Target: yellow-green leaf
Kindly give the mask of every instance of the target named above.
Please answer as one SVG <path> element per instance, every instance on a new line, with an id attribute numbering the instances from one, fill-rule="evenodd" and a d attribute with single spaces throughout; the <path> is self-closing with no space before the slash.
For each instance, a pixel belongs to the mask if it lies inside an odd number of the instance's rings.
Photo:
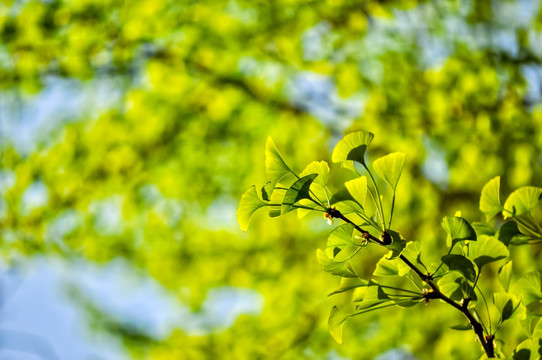
<path id="1" fill-rule="evenodd" d="M 267 204 L 260 199 L 257 194 L 256 187 L 252 185 L 242 196 L 239 205 L 238 209 L 237 214 L 238 221 L 240 226 L 243 231 L 247 231 L 250 220 L 255 212 L 260 208 L 267 205 Z"/>
<path id="2" fill-rule="evenodd" d="M 358 131 L 347 135 L 337 143 L 332 155 L 332 162 L 355 161 L 364 165 L 365 165 L 365 160 L 364 158 L 366 150 L 374 137 L 374 134 L 366 131 Z"/>
<path id="3" fill-rule="evenodd" d="M 395 191 L 404 167 L 406 158 L 405 154 L 400 152 L 396 152 L 387 155 L 375 160 L 373 163 L 373 167 L 375 171 L 380 177 L 386 181 L 391 188 Z"/>
<path id="4" fill-rule="evenodd" d="M 481 194 L 480 202 L 479 206 L 481 211 L 486 215 L 487 220 L 492 218 L 503 209 L 503 208 L 500 202 L 500 176 L 497 176 L 489 181 L 483 188 Z"/>

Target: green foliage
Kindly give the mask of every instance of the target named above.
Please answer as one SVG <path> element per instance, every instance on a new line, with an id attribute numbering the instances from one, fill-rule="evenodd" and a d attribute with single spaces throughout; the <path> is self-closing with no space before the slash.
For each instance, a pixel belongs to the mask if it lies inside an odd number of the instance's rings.
<path id="1" fill-rule="evenodd" d="M 406 154 L 397 152 L 382 157 L 377 159 L 373 162 L 373 166 L 375 171 L 381 178 L 385 180 L 388 185 L 395 191 L 405 164 Z"/>
<path id="2" fill-rule="evenodd" d="M 448 235 L 451 242 L 451 248 L 458 242 L 467 240 L 476 241 L 477 237 L 475 230 L 473 228 L 464 218 L 455 216 L 454 217 L 450 217 L 446 216 L 448 217 L 444 217 L 441 224 L 444 229 Z"/>
<path id="3" fill-rule="evenodd" d="M 390 197 L 383 180 L 377 179 L 379 195 L 368 171 L 365 205 L 356 203 L 344 183 L 358 178 L 352 160 L 342 161 L 347 170 L 334 168 L 326 184 L 333 192 L 326 194 L 318 176 L 310 186 L 314 200 L 333 207 L 379 239 L 383 230 L 395 230 L 410 242 L 401 254 L 439 283 L 453 274 L 461 285 L 458 299 L 479 296 L 471 304 L 487 326 L 489 322 L 481 292 L 485 293 L 494 325 L 491 292 L 503 291 L 496 278 L 500 264 L 512 260 L 510 285 L 541 265 L 540 203 L 522 215 L 498 214 L 481 227 L 478 223 L 497 208 L 499 191 L 503 201 L 516 189 L 531 185 L 541 186 L 542 114 L 537 76 L 541 61 L 539 35 L 542 25 L 542 9 L 537 2 L 440 1 L 436 2 L 360 1 L 307 2 L 303 1 L 250 2 L 241 0 L 186 2 L 167 0 L 6 1 L 0 6 L 2 133 L 0 156 L 0 236 L 2 260 L 8 267 L 48 255 L 66 262 L 90 261 L 102 264 L 120 257 L 136 270 L 148 274 L 198 317 L 210 290 L 219 286 L 250 288 L 266 299 L 261 315 L 242 315 L 230 327 L 191 333 L 183 324 L 160 340 L 124 343 L 134 358 L 236 358 L 376 358 L 387 351 L 410 349 L 419 359 L 478 358 L 479 343 L 472 341 L 472 331 L 452 332 L 448 327 L 466 320 L 451 306 L 415 306 L 405 311 L 396 307 L 367 314 L 344 327 L 344 344 L 339 346 L 325 332 L 327 308 L 337 305 L 344 313 L 355 313 L 349 307 L 352 289 L 323 302 L 326 290 L 335 288 L 339 280 L 323 271 L 314 256 L 317 246 L 324 247 L 326 225 L 312 200 L 301 199 L 295 207 L 304 221 L 280 213 L 285 192 L 298 178 L 287 172 L 276 184 L 266 183 L 262 169 L 264 143 L 271 134 L 293 171 L 317 158 L 332 163 L 331 147 L 343 134 L 369 128 L 376 135 L 365 150 L 362 143 L 352 155 L 367 162 L 400 150 L 408 159 L 396 189 L 392 223 Z M 494 236 L 509 249 L 509 258 L 485 265 L 476 288 L 460 273 L 439 265 L 447 250 L 440 220 L 460 210 L 479 236 Z M 253 216 L 249 233 L 240 232 L 231 219 L 237 199 L 254 183 L 267 184 L 255 192 L 275 219 Z M 497 353 L 512 359 L 514 345 L 525 339 L 533 359 L 538 353 L 536 335 L 509 319 L 496 334 Z M 370 278 L 380 257 L 390 257 L 389 250 L 371 243 L 350 260 L 363 279 Z M 379 279 L 420 293 L 425 283 L 397 257 L 400 276 Z M 81 112 L 43 111 L 33 106 L 69 83 L 69 94 L 61 102 Z M 33 183 L 47 188 L 47 201 L 29 207 L 27 201 Z M 35 146 L 21 148 L 8 139 L 10 133 L 37 136 Z M 480 214 L 476 200 L 485 184 L 500 174 L 497 192 L 496 179 Z M 11 127 L 30 116 L 36 122 L 46 116 L 39 128 Z M 450 253 L 471 258 L 464 243 L 457 243 Z M 109 225 L 103 207 L 114 210 L 118 225 Z M 351 239 L 360 246 L 365 239 L 356 229 Z M 278 161 L 275 177 L 285 170 Z M 312 168 L 299 177 L 321 172 Z M 126 331 L 115 335 L 124 340 Z"/>
<path id="4" fill-rule="evenodd" d="M 343 326 L 346 320 L 358 315 L 392 306 L 405 307 L 414 306 L 422 300 L 426 302 L 436 299 L 442 300 L 464 314 L 469 321 L 469 326 L 460 325 L 452 326 L 454 330 L 473 329 L 487 357 L 494 357 L 496 352 L 493 340 L 498 330 L 504 322 L 515 320 L 525 320 L 530 309 L 525 306 L 542 301 L 540 272 L 530 273 L 518 281 L 512 282 L 512 261 L 508 262 L 499 269 L 499 279 L 505 292 L 493 291 L 490 305 L 478 285 L 483 269 L 492 263 L 510 258 L 509 246 L 514 242 L 510 240 L 523 232 L 526 214 L 537 224 L 532 212 L 540 199 L 542 190 L 535 187 L 523 187 L 512 193 L 502 208 L 499 198 L 499 176 L 493 179 L 481 190 L 480 209 L 489 221 L 502 210 L 505 219 L 511 217 L 516 221 L 504 223 L 496 234 L 491 224 L 476 222 L 476 229 L 462 216 L 444 216 L 441 224 L 448 236 L 449 252 L 441 257 L 441 264 L 431 273 L 421 259 L 423 242 L 408 243 L 397 230 L 385 229 L 383 198 L 365 160 L 366 151 L 374 136 L 370 132 L 363 131 L 350 134 L 338 142 L 333 154 L 334 162 L 356 161 L 363 165 L 372 181 L 368 184 L 366 175 L 359 175 L 353 179 L 346 180 L 336 193 L 328 187 L 329 169 L 325 162 L 311 162 L 300 177 L 294 173 L 297 179 L 286 191 L 283 203 L 282 216 L 292 208 L 299 207 L 309 211 L 322 211 L 331 226 L 335 217 L 345 222 L 330 233 L 325 251 L 317 250 L 317 258 L 325 271 L 342 278 L 340 287 L 329 295 L 343 294 L 351 291 L 355 312 L 346 313 L 333 305 L 328 321 L 330 334 L 340 344 L 343 340 Z M 405 164 L 405 154 L 394 153 L 375 160 L 373 166 L 376 172 L 393 190 L 389 212 L 391 225 L 398 182 Z M 380 258 L 370 276 L 364 277 L 359 264 L 364 252 L 370 243 L 385 247 L 390 253 Z M 285 163 L 274 146 L 272 151 L 266 151 L 266 163 Z M 327 205 L 311 197 L 317 185 L 328 200 Z M 256 196 L 255 187 L 249 189 L 254 205 L 250 208 L 252 212 L 263 205 Z M 367 215 L 365 204 L 367 192 L 371 195 L 373 215 Z M 303 199 L 312 201 L 317 207 L 306 208 L 298 203 Z M 268 172 L 268 183 L 279 181 L 274 172 Z M 478 309 L 483 306 L 488 316 L 484 319 L 480 316 Z M 247 223 L 246 214 L 238 219 L 242 226 Z M 281 165 L 284 174 L 291 172 L 286 165 Z M 455 245 L 466 241 L 463 246 L 453 252 Z M 240 207 L 247 201 L 244 194 Z M 416 286 L 412 290 L 407 279 Z M 316 184 L 315 180 L 319 175 L 322 180 Z M 347 207 L 334 207 L 346 203 Z M 304 175 L 312 170 L 315 174 Z M 518 224 L 513 229 L 509 224 Z M 534 312 L 528 316 L 537 316 Z"/>

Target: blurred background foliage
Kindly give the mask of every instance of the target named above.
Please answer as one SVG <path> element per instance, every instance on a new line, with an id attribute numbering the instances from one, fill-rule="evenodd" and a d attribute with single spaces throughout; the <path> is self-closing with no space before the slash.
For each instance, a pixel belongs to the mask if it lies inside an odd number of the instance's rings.
<path id="1" fill-rule="evenodd" d="M 330 150 L 345 133 L 363 128 L 376 134 L 368 157 L 373 158 L 397 150 L 407 154 L 407 165 L 399 184 L 394 223 L 407 240 L 421 240 L 426 258 L 437 261 L 445 250 L 445 235 L 440 226 L 441 217 L 460 211 L 470 222 L 484 219 L 478 209 L 479 191 L 490 178 L 501 174 L 504 195 L 522 185 L 542 185 L 542 6 L 536 1 L 447 0 L 438 2 L 353 0 L 193 1 L 144 0 L 9 1 L 0 4 L 0 138 L 0 251 L 7 266 L 31 261 L 37 256 L 56 257 L 69 264 L 83 260 L 103 264 L 122 257 L 131 269 L 151 276 L 198 318 L 205 317 L 204 304 L 214 289 L 251 289 L 256 310 L 237 317 L 227 326 L 209 316 L 197 326 L 185 321 L 170 333 L 159 337 L 103 311 L 79 290 L 73 289 L 74 298 L 88 311 L 90 325 L 121 340 L 134 358 L 171 359 L 239 359 L 390 358 L 398 354 L 404 357 L 476 359 L 482 353 L 471 332 L 457 332 L 448 327 L 461 321 L 460 314 L 438 303 L 407 309 L 391 309 L 353 319 L 345 329 L 345 345 L 336 344 L 327 331 L 328 311 L 333 300 L 326 297 L 339 280 L 321 270 L 315 255 L 331 229 L 321 217 L 268 219 L 264 214 L 256 215 L 247 234 L 240 231 L 234 217 L 239 197 L 251 184 L 264 182 L 264 150 L 266 138 L 271 135 L 289 164 L 299 172 L 312 160 L 330 160 Z M 536 269 L 540 263 L 540 247 L 517 247 L 512 255 L 520 273 Z M 373 251 L 363 265 L 370 275 L 381 252 Z M 333 185 L 344 179 L 344 170 L 334 166 Z M 517 340 L 526 335 L 512 328 L 507 336 Z M 44 104 L 34 106 L 35 99 L 46 99 Z"/>

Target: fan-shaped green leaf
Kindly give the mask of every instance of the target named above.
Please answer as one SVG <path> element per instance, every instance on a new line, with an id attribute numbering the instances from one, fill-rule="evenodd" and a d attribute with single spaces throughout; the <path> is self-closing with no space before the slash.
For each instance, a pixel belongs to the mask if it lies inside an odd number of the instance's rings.
<path id="1" fill-rule="evenodd" d="M 297 202 L 302 199 L 310 199 L 310 186 L 318 174 L 310 174 L 299 179 L 287 190 L 282 202 L 281 211 L 282 216 L 287 213 L 293 209 L 293 205 Z"/>
<path id="2" fill-rule="evenodd" d="M 335 256 L 334 252 L 337 247 L 340 251 L 341 250 L 348 246 L 354 245 L 352 241 L 352 236 L 354 229 L 354 225 L 347 223 L 338 227 L 330 233 L 328 238 L 326 251 L 327 255 L 331 257 Z"/>
<path id="3" fill-rule="evenodd" d="M 317 251 L 317 258 L 320 264 L 323 266 L 324 270 L 334 275 L 352 278 L 358 276 L 348 260 L 351 258 L 359 251 L 360 247 L 354 246 L 349 246 L 337 253 L 335 258 L 333 259 L 327 256 L 326 252 L 319 249 Z"/>
<path id="4" fill-rule="evenodd" d="M 492 218 L 503 209 L 503 208 L 500 202 L 500 176 L 497 176 L 489 181 L 483 188 L 481 194 L 480 202 L 479 206 L 481 211 L 486 215 L 487 220 Z"/>
<path id="5" fill-rule="evenodd" d="M 509 256 L 509 252 L 505 245 L 496 238 L 491 236 L 482 235 L 478 239 L 478 241 L 469 243 L 468 252 L 468 258 L 472 260 L 478 267 L 479 271 L 486 264 L 507 258 Z"/>
<path id="6" fill-rule="evenodd" d="M 511 193 L 507 199 L 504 205 L 503 215 L 505 219 L 514 215 L 519 215 L 529 213 L 531 209 L 535 207 L 542 197 L 542 188 L 531 186 L 526 186 L 518 189 Z"/>
<path id="7" fill-rule="evenodd" d="M 376 173 L 383 179 L 384 179 L 393 190 L 395 192 L 396 188 L 405 164 L 406 155 L 400 152 L 396 152 L 387 155 L 375 160 L 373 163 L 373 167 Z"/>
<path id="8" fill-rule="evenodd" d="M 407 242 L 406 241 L 398 232 L 391 230 L 387 230 L 388 234 L 391 236 L 392 242 L 390 245 L 387 245 L 387 249 L 391 250 L 391 254 L 389 258 L 390 260 L 395 258 L 399 256 L 402 252 L 406 246 Z"/>
<path id="9" fill-rule="evenodd" d="M 542 340 L 539 338 L 530 338 L 525 340 L 516 347 L 513 354 L 512 359 L 515 360 L 540 360 L 540 355 L 542 352 L 540 345 Z"/>
<path id="10" fill-rule="evenodd" d="M 449 236 L 451 240 L 451 246 L 453 247 L 457 242 L 467 240 L 476 241 L 477 237 L 476 233 L 472 226 L 464 218 L 456 216 L 452 217 L 446 216 L 448 217 L 444 217 L 441 223 L 442 226 Z"/>
<path id="11" fill-rule="evenodd" d="M 539 271 L 535 271 L 526 274 L 518 280 L 512 283 L 510 287 L 510 293 L 519 295 L 522 299 L 524 304 L 528 305 L 535 301 L 542 301 L 541 279 L 541 275 Z"/>
<path id="12" fill-rule="evenodd" d="M 484 222 L 472 222 L 471 226 L 473 227 L 477 236 L 486 235 L 492 236 L 495 235 L 495 231 L 493 227 L 489 224 Z"/>
<path id="13" fill-rule="evenodd" d="M 350 315 L 346 315 L 339 311 L 338 307 L 334 306 L 331 311 L 329 317 L 328 321 L 329 331 L 333 338 L 340 344 L 342 344 L 342 331 L 344 322 L 350 318 Z"/>
<path id="14" fill-rule="evenodd" d="M 518 320 L 522 320 L 526 318 L 526 308 L 517 297 L 511 294 L 505 293 L 493 293 L 493 301 L 501 316 L 502 321 L 511 320 L 515 319 Z"/>
<path id="15" fill-rule="evenodd" d="M 463 275 L 467 279 L 472 282 L 474 282 L 476 277 L 476 272 L 473 263 L 468 259 L 462 255 L 452 254 L 446 255 L 440 259 L 447 265 L 450 270 L 457 271 Z"/>
<path id="16" fill-rule="evenodd" d="M 319 184 L 323 186 L 327 185 L 330 168 L 326 161 L 313 161 L 301 172 L 300 177 L 303 177 L 307 175 L 318 173 L 318 177 L 314 181 L 315 184 Z"/>
<path id="17" fill-rule="evenodd" d="M 473 301 L 477 300 L 476 294 L 474 291 L 472 286 L 463 275 L 455 271 L 451 271 L 444 275 L 438 282 L 439 287 L 442 292 L 453 300 L 458 301 L 467 296 L 471 297 Z"/>
<path id="18" fill-rule="evenodd" d="M 345 185 L 346 188 L 354 200 L 363 208 L 367 192 L 367 176 L 362 176 L 346 182 Z"/>
<path id="19" fill-rule="evenodd" d="M 368 146 L 374 137 L 374 134 L 364 131 L 359 131 L 347 135 L 337 143 L 332 155 L 332 161 L 335 162 L 347 161 L 352 160 L 365 165 L 364 155 Z"/>
<path id="20" fill-rule="evenodd" d="M 509 289 L 512 276 L 512 261 L 511 261 L 501 267 L 498 272 L 498 278 L 506 292 L 508 292 L 508 288 Z"/>
<path id="21" fill-rule="evenodd" d="M 366 280 L 358 278 L 346 278 L 342 277 L 341 280 L 339 288 L 328 294 L 328 296 L 329 296 L 345 292 L 361 287 L 367 286 L 369 282 Z"/>
<path id="22" fill-rule="evenodd" d="M 373 273 L 374 276 L 395 276 L 399 275 L 399 263 L 396 259 L 390 260 L 385 256 L 379 260 Z"/>
<path id="23" fill-rule="evenodd" d="M 404 256 L 412 262 L 419 265 L 424 266 L 424 265 L 421 261 L 421 255 L 420 257 L 421 250 L 420 241 L 410 241 L 406 246 L 402 253 Z M 399 275 L 402 276 L 408 273 L 411 269 L 407 264 L 403 262 L 399 262 L 398 265 Z"/>
<path id="24" fill-rule="evenodd" d="M 271 183 L 272 187 L 283 177 L 288 173 L 294 174 L 282 157 L 275 144 L 270 136 L 267 140 L 265 153 L 266 159 L 265 163 L 266 165 L 266 172 L 267 180 Z"/>
<path id="25" fill-rule="evenodd" d="M 268 205 L 260 199 L 257 194 L 255 186 L 251 186 L 242 196 L 238 207 L 237 214 L 238 221 L 240 226 L 243 231 L 247 231 L 250 220 L 255 211 L 262 207 Z"/>

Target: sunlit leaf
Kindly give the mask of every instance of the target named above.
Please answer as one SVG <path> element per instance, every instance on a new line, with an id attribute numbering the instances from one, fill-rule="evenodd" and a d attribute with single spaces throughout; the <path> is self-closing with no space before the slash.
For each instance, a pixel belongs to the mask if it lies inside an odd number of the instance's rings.
<path id="1" fill-rule="evenodd" d="M 391 255 L 389 258 L 390 260 L 395 258 L 399 256 L 402 252 L 406 246 L 407 242 L 406 241 L 398 232 L 391 230 L 387 230 L 388 234 L 390 235 L 392 239 L 392 243 L 389 245 L 387 245 L 387 249 L 391 250 Z"/>
<path id="2" fill-rule="evenodd" d="M 442 261 L 448 266 L 451 271 L 457 271 L 462 274 L 466 278 L 472 282 L 474 282 L 476 277 L 476 272 L 474 268 L 474 264 L 470 260 L 465 257 L 461 255 L 453 254 L 449 254 L 451 255 L 446 255 L 442 257 Z"/>
<path id="3" fill-rule="evenodd" d="M 346 188 L 354 200 L 363 208 L 364 204 L 367 192 L 367 180 L 366 176 L 362 176 L 346 182 L 345 185 Z"/>
<path id="4" fill-rule="evenodd" d="M 514 360 L 539 360 L 541 356 L 542 351 L 541 347 L 542 339 L 538 338 L 531 338 L 525 340 L 518 345 L 514 351 L 512 358 Z"/>
<path id="5" fill-rule="evenodd" d="M 507 293 L 508 291 L 512 276 L 512 261 L 511 261 L 499 268 L 498 277 L 500 282 Z"/>
<path id="6" fill-rule="evenodd" d="M 332 155 L 332 161 L 335 162 L 347 161 L 351 160 L 365 165 L 365 153 L 368 146 L 374 137 L 374 134 L 366 131 L 358 131 L 347 135 L 337 143 Z"/>
<path id="7" fill-rule="evenodd" d="M 353 245 L 352 238 L 354 227 L 352 224 L 347 223 L 338 227 L 331 232 L 328 238 L 326 250 L 326 254 L 330 257 L 335 256 L 334 252 L 337 247 L 340 250 L 344 249 L 345 247 Z"/>
<path id="8" fill-rule="evenodd" d="M 341 280 L 339 288 L 328 294 L 328 296 L 346 292 L 360 287 L 366 286 L 369 282 L 366 280 L 358 278 L 359 277 L 353 278 L 346 278 L 342 277 Z"/>
<path id="9" fill-rule="evenodd" d="M 448 216 L 443 218 L 441 224 L 451 240 L 451 245 L 452 247 L 458 242 L 466 240 L 476 241 L 477 237 L 476 233 L 472 226 L 464 218 L 455 216 L 451 217 Z"/>
<path id="10" fill-rule="evenodd" d="M 473 222 L 471 225 L 475 231 L 475 232 L 477 236 L 486 235 L 491 236 L 495 235 L 495 231 L 493 227 L 489 224 L 484 222 Z"/>
<path id="11" fill-rule="evenodd" d="M 509 252 L 504 244 L 494 237 L 488 236 L 483 235 L 478 238 L 478 241 L 469 243 L 468 249 L 468 258 L 472 260 L 477 266 L 480 271 L 483 266 L 489 263 L 504 259 L 509 256 Z"/>
<path id="12" fill-rule="evenodd" d="M 260 208 L 266 206 L 266 203 L 261 200 L 260 199 L 257 194 L 255 186 L 251 186 L 242 196 L 238 207 L 237 214 L 238 221 L 240 226 L 243 231 L 247 231 L 250 220 L 255 212 Z"/>
<path id="13" fill-rule="evenodd" d="M 541 275 L 539 271 L 533 271 L 521 277 L 519 280 L 512 282 L 509 292 L 520 296 L 526 306 L 533 302 L 542 300 Z"/>
<path id="14" fill-rule="evenodd" d="M 340 344 L 342 344 L 343 338 L 342 340 L 343 323 L 351 317 L 349 315 L 345 315 L 339 311 L 338 307 L 334 306 L 331 311 L 329 317 L 328 321 L 329 331 L 335 340 Z"/>
<path id="15" fill-rule="evenodd" d="M 396 152 L 387 155 L 375 160 L 373 163 L 373 167 L 375 171 L 381 178 L 385 180 L 388 185 L 395 191 L 399 180 L 403 170 L 405 163 L 406 155 L 400 152 Z"/>
<path id="16" fill-rule="evenodd" d="M 347 247 L 335 255 L 337 255 L 334 259 L 327 256 L 326 252 L 319 249 L 317 251 L 317 258 L 320 264 L 323 266 L 324 270 L 334 275 L 345 277 L 357 277 L 357 274 L 348 260 L 352 257 L 358 252 L 360 248 L 356 246 Z"/>
<path id="17" fill-rule="evenodd" d="M 310 185 L 319 174 L 310 174 L 299 179 L 287 190 L 282 202 L 281 213 L 283 215 L 287 213 L 293 209 L 293 205 L 302 199 L 310 199 Z"/>
<path id="18" fill-rule="evenodd" d="M 416 265 L 424 266 L 421 260 L 421 246 L 419 241 L 413 241 L 408 243 L 402 253 L 404 256 Z M 402 276 L 407 274 L 411 269 L 407 264 L 401 261 L 398 264 L 399 275 Z"/>
<path id="19" fill-rule="evenodd" d="M 438 281 L 438 285 L 443 294 L 444 294 L 451 298 L 452 300 L 459 301 L 465 297 L 469 297 L 475 302 L 477 298 L 472 286 L 464 276 L 458 272 L 452 271 L 441 277 Z"/>
<path id="20" fill-rule="evenodd" d="M 504 205 L 503 215 L 505 219 L 514 215 L 519 215 L 529 213 L 531 209 L 535 207 L 542 197 L 542 188 L 531 186 L 526 186 L 518 189 L 511 193 L 507 199 Z"/>
<path id="21" fill-rule="evenodd" d="M 383 304 L 392 300 L 384 290 L 376 281 L 372 281 L 365 287 L 356 289 L 353 299 L 354 302 L 360 302 L 356 305 L 356 309 L 361 310 L 367 310 Z"/>
<path id="22" fill-rule="evenodd" d="M 512 294 L 504 293 L 493 293 L 493 301 L 501 316 L 502 321 L 511 320 L 521 320 L 526 318 L 526 308 L 520 301 L 517 297 Z"/>
<path id="23" fill-rule="evenodd" d="M 315 184 L 319 184 L 323 186 L 327 185 L 330 168 L 326 161 L 313 161 L 301 172 L 300 177 L 303 177 L 307 175 L 314 174 L 318 174 L 314 181 Z"/>
<path id="24" fill-rule="evenodd" d="M 509 221 L 505 223 L 499 228 L 499 229 L 496 235 L 499 240 L 507 246 L 508 246 L 514 237 L 520 234 L 517 224 L 515 221 Z"/>
<path id="25" fill-rule="evenodd" d="M 483 188 L 481 194 L 480 202 L 479 206 L 481 211 L 485 214 L 488 220 L 492 218 L 503 209 L 503 208 L 500 202 L 500 176 L 497 176 L 489 181 Z"/>
<path id="26" fill-rule="evenodd" d="M 399 263 L 397 259 L 391 260 L 390 260 L 385 256 L 379 260 L 373 273 L 374 276 L 395 276 L 399 275 L 399 270 L 398 263 Z"/>
<path id="27" fill-rule="evenodd" d="M 286 163 L 282 157 L 275 144 L 270 136 L 267 140 L 265 153 L 266 159 L 265 163 L 266 167 L 266 173 L 267 179 L 273 187 L 274 185 L 284 177 L 284 176 L 293 172 Z"/>

